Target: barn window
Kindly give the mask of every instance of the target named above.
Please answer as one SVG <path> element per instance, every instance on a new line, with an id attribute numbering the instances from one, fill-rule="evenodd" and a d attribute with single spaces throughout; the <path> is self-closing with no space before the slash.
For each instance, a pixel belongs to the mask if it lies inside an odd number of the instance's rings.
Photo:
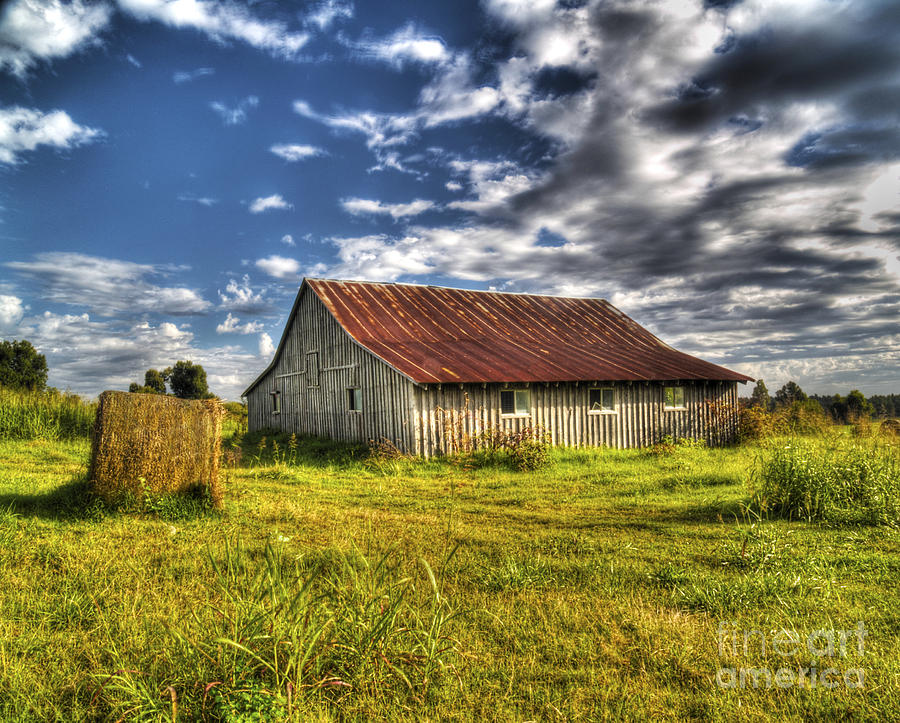
<path id="1" fill-rule="evenodd" d="M 531 405 L 530 390 L 501 390 L 500 394 L 501 402 L 501 414 L 512 416 L 526 416 L 530 414 Z"/>
<path id="2" fill-rule="evenodd" d="M 613 388 L 595 388 L 589 389 L 589 413 L 615 412 L 615 392 Z"/>
<path id="3" fill-rule="evenodd" d="M 307 385 L 310 387 L 319 387 L 319 369 L 318 352 L 309 352 L 307 355 L 306 374 L 307 378 Z"/>
<path id="4" fill-rule="evenodd" d="M 281 410 L 280 396 L 280 392 L 276 391 L 270 392 L 272 400 L 272 414 L 280 414 Z"/>
<path id="5" fill-rule="evenodd" d="M 347 390 L 348 410 L 358 412 L 362 411 L 362 393 L 360 388 L 348 388 Z"/>
<path id="6" fill-rule="evenodd" d="M 681 409 L 685 408 L 684 386 L 666 386 L 664 389 L 664 409 Z"/>

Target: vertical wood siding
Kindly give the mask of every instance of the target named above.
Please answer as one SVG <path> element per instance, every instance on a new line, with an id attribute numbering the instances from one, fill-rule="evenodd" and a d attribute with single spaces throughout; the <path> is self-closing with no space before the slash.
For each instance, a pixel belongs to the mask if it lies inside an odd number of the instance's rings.
<path id="1" fill-rule="evenodd" d="M 353 342 L 314 293 L 306 291 L 286 335 L 284 348 L 276 364 L 248 395 L 248 426 L 251 431 L 273 429 L 352 442 L 386 439 L 406 452 L 416 448 L 411 411 L 414 401 L 414 384 Z M 348 388 L 359 387 L 362 392 L 362 411 L 349 411 Z M 307 375 L 307 354 L 317 352 L 318 382 Z M 272 391 L 280 392 L 280 414 L 273 414 Z"/>
<path id="2" fill-rule="evenodd" d="M 463 438 L 475 436 L 489 427 L 516 432 L 528 427 L 541 427 L 548 433 L 553 444 L 563 446 L 606 446 L 620 448 L 643 447 L 659 443 L 664 437 L 701 439 L 713 447 L 732 441 L 737 431 L 737 382 L 683 382 L 685 400 L 684 409 L 664 410 L 664 387 L 671 384 L 657 383 L 553 383 L 524 385 L 478 384 L 446 384 L 415 388 L 414 415 L 414 452 L 426 456 L 453 451 Z M 501 416 L 500 411 L 500 390 L 530 388 L 532 412 L 526 416 Z M 615 412 L 589 413 L 589 389 L 611 386 L 615 391 Z"/>

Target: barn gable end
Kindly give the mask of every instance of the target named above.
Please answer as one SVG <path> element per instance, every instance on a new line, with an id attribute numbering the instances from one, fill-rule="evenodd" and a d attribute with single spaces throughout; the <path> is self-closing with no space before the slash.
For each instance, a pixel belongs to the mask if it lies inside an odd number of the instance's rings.
<path id="1" fill-rule="evenodd" d="M 353 341 L 307 284 L 303 284 L 296 300 L 272 363 L 244 393 L 248 404 L 248 424 L 250 431 L 272 429 L 351 442 L 365 442 L 371 439 L 386 439 L 404 449 L 411 448 L 413 436 L 409 421 L 413 402 L 413 384 L 405 377 Z M 358 389 L 355 400 L 360 408 L 351 411 L 351 392 Z"/>

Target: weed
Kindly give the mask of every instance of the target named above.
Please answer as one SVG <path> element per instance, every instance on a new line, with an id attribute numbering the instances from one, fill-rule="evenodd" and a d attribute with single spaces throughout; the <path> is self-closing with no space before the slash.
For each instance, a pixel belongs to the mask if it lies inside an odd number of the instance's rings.
<path id="1" fill-rule="evenodd" d="M 835 440 L 830 442 L 795 439 L 787 444 L 774 444 L 759 462 L 751 478 L 751 490 L 756 509 L 791 518 L 841 523 L 900 524 L 900 457 L 897 450 L 887 446 Z"/>

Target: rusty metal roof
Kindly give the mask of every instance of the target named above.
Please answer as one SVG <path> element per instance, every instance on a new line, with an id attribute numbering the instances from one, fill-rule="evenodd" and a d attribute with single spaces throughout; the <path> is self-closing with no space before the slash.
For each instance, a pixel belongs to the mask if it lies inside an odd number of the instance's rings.
<path id="1" fill-rule="evenodd" d="M 419 383 L 692 380 L 752 381 L 752 378 L 673 349 L 606 301 L 594 298 L 573 298 L 467 290 L 407 284 L 305 279 L 297 299 L 307 287 L 315 293 L 346 331 L 357 343 L 414 381 Z"/>

